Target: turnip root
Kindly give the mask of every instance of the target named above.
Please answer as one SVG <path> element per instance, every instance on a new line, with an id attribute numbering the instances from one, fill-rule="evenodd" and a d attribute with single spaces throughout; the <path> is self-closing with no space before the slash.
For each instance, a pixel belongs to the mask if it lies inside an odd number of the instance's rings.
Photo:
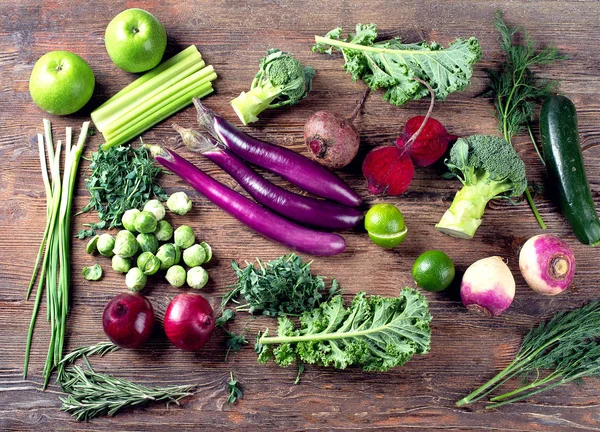
<path id="1" fill-rule="evenodd" d="M 529 286 L 535 291 L 544 295 L 556 295 L 562 292 L 569 287 L 572 282 L 575 270 L 575 258 L 572 250 L 566 242 L 554 235 L 548 234 L 533 236 L 525 243 L 521 250 L 519 258 L 519 265 L 522 275 Z"/>
<path id="2" fill-rule="evenodd" d="M 504 312 L 511 304 L 514 298 L 515 292 L 515 280 L 510 270 L 500 257 L 494 256 L 479 260 L 472 264 L 465 272 L 462 280 L 460 289 L 462 302 L 469 311 L 475 314 L 484 316 L 493 317 L 497 316 Z"/>
<path id="3" fill-rule="evenodd" d="M 338 114 L 327 111 L 319 111 L 313 114 L 305 124 L 304 131 L 304 135 L 305 143 L 311 157 L 321 164 L 333 169 L 338 169 L 348 165 L 356 156 L 358 152 L 360 141 L 360 135 L 353 123 L 356 117 L 362 108 L 370 91 L 368 89 L 352 114 L 349 118 L 344 118 Z"/>

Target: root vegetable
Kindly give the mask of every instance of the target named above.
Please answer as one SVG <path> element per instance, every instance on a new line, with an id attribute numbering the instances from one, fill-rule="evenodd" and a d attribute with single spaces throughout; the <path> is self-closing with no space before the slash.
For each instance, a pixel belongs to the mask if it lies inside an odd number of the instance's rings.
<path id="1" fill-rule="evenodd" d="M 524 245 L 521 250 L 519 258 L 519 265 L 522 275 L 529 286 L 535 291 L 544 295 L 555 295 L 559 294 L 569 287 L 572 282 L 575 270 L 575 258 L 572 250 L 566 242 L 554 235 L 548 234 L 533 236 Z"/>
<path id="2" fill-rule="evenodd" d="M 515 280 L 510 270 L 500 257 L 494 256 L 479 260 L 472 264 L 465 272 L 462 280 L 460 289 L 462 302 L 469 311 L 475 314 L 484 316 L 493 317 L 497 316 L 504 312 L 511 304 L 514 298 L 515 292 Z"/>

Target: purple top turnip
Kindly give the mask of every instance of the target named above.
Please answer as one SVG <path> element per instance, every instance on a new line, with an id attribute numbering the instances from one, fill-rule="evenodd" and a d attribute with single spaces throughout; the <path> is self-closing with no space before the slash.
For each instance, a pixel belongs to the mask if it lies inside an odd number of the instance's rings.
<path id="1" fill-rule="evenodd" d="M 494 256 L 479 260 L 472 264 L 465 272 L 462 280 L 460 289 L 462 302 L 469 311 L 475 314 L 484 316 L 493 317 L 497 316 L 504 312 L 511 304 L 514 298 L 515 292 L 515 281 L 510 269 L 499 256 Z"/>
<path id="2" fill-rule="evenodd" d="M 572 282 L 575 270 L 575 258 L 572 250 L 566 242 L 554 235 L 548 234 L 533 236 L 524 245 L 521 250 L 519 258 L 519 266 L 522 274 L 525 280 L 530 287 L 537 292 L 544 295 L 557 295 L 569 287 Z"/>

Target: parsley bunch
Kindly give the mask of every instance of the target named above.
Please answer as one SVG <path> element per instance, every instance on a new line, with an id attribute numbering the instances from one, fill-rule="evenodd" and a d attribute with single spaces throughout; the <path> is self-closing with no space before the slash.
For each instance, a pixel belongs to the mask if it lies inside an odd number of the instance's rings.
<path id="1" fill-rule="evenodd" d="M 118 146 L 105 151 L 94 152 L 91 156 L 91 174 L 85 181 L 85 185 L 91 196 L 89 203 L 84 207 L 80 213 L 96 210 L 100 223 L 89 225 L 91 229 L 80 231 L 76 237 L 83 238 L 95 235 L 94 229 L 112 228 L 122 226 L 121 220 L 123 213 L 127 210 L 135 208 L 141 210 L 146 202 L 155 197 L 164 202 L 168 197 L 162 187 L 158 184 L 157 177 L 164 170 L 154 165 L 154 160 L 144 147 L 135 148 L 131 146 Z"/>
<path id="2" fill-rule="evenodd" d="M 258 266 L 250 263 L 243 269 L 233 260 L 232 265 L 238 279 L 232 290 L 223 296 L 222 303 L 223 308 L 238 295 L 245 299 L 247 303 L 235 307 L 239 311 L 247 311 L 252 314 L 259 313 L 268 316 L 276 316 L 299 315 L 304 312 L 319 306 L 319 304 L 334 295 L 339 293 L 339 285 L 334 278 L 326 299 L 324 298 L 325 284 L 323 276 L 313 276 L 310 269 L 311 262 L 304 263 L 300 257 L 293 253 L 267 263 L 257 260 Z"/>

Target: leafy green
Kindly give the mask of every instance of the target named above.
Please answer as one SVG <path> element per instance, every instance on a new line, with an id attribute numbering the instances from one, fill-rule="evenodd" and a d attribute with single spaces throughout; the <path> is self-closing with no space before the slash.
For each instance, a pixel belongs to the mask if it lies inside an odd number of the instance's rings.
<path id="1" fill-rule="evenodd" d="M 311 262 L 304 263 L 300 257 L 293 253 L 264 264 L 261 260 L 257 260 L 258 267 L 250 263 L 243 269 L 233 260 L 232 265 L 238 279 L 232 290 L 224 295 L 222 301 L 223 308 L 239 294 L 247 303 L 235 307 L 239 311 L 247 311 L 252 314 L 259 313 L 268 316 L 298 315 L 319 305 L 324 299 L 325 284 L 323 276 L 313 276 L 310 269 Z M 339 285 L 334 278 L 327 297 L 330 297 L 339 293 Z"/>
<path id="2" fill-rule="evenodd" d="M 312 51 L 331 54 L 335 47 L 342 52 L 345 62 L 344 69 L 351 74 L 354 81 L 362 78 L 372 90 L 385 89 L 384 99 L 395 105 L 401 105 L 411 100 L 416 100 L 429 95 L 429 88 L 415 79 L 417 78 L 430 84 L 437 99 L 445 99 L 451 93 L 462 90 L 470 83 L 473 65 L 481 58 L 482 53 L 478 40 L 473 37 L 466 40 L 458 38 L 446 48 L 435 42 L 429 44 L 425 42 L 409 44 L 402 43 L 398 38 L 377 42 L 377 26 L 373 24 L 356 24 L 356 33 L 343 38 L 341 27 L 331 31 L 324 37 L 315 36 L 316 43 Z"/>
<path id="3" fill-rule="evenodd" d="M 90 166 L 91 174 L 84 182 L 91 196 L 89 203 L 82 209 L 81 213 L 96 209 L 100 220 L 99 224 L 91 224 L 91 229 L 80 231 L 78 238 L 95 234 L 94 229 L 122 227 L 121 219 L 123 214 L 126 210 L 136 208 L 141 211 L 145 203 L 154 197 L 164 201 L 168 198 L 162 187 L 158 184 L 157 177 L 163 170 L 154 165 L 154 160 L 143 146 L 136 149 L 131 146 L 120 146 L 104 151 L 93 152 L 91 156 L 92 161 Z M 103 221 L 108 225 L 101 225 Z"/>
<path id="4" fill-rule="evenodd" d="M 429 352 L 431 331 L 429 325 L 431 319 L 426 298 L 415 289 L 405 288 L 397 298 L 385 298 L 377 296 L 367 297 L 364 292 L 358 293 L 348 308 L 344 307 L 343 297 L 338 295 L 321 304 L 319 308 L 303 313 L 300 318 L 300 327 L 296 329 L 293 322 L 285 317 L 279 318 L 277 336 L 270 337 L 267 330 L 258 339 L 255 348 L 259 354 L 258 361 L 264 363 L 273 358 L 276 363 L 285 367 L 298 360 L 310 364 L 315 364 L 343 369 L 349 366 L 360 366 L 366 371 L 386 371 L 393 367 L 403 365 L 415 354 L 423 354 Z M 274 344 L 280 345 L 273 349 Z"/>
<path id="5" fill-rule="evenodd" d="M 227 401 L 230 404 L 234 404 L 238 399 L 242 399 L 243 395 L 243 391 L 238 382 L 234 377 L 232 372 L 230 372 L 229 377 L 230 378 L 227 384 L 227 390 L 229 394 Z"/>
<path id="6" fill-rule="evenodd" d="M 514 360 L 492 379 L 457 402 L 458 406 L 470 404 L 486 396 L 511 378 L 518 376 L 527 380 L 526 384 L 519 388 L 491 398 L 491 403 L 485 408 L 494 408 L 523 399 L 566 383 L 588 376 L 600 376 L 600 344 L 597 339 L 600 335 L 600 301 L 594 301 L 577 309 L 567 312 L 559 312 L 550 320 L 535 327 L 526 335 Z M 549 374 L 542 376 L 539 370 L 552 370 Z"/>
<path id="7" fill-rule="evenodd" d="M 93 266 L 87 267 L 83 267 L 82 272 L 83 275 L 86 280 L 91 281 L 95 281 L 99 280 L 102 276 L 102 267 L 98 264 L 94 264 Z"/>

